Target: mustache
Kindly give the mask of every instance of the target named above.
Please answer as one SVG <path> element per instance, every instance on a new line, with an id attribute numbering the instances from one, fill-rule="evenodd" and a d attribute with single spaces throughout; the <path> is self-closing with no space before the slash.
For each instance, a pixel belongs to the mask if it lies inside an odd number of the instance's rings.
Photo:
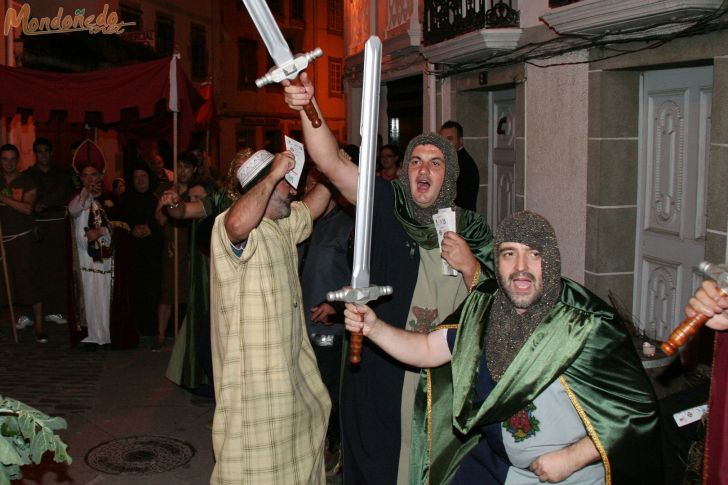
<path id="1" fill-rule="evenodd" d="M 510 283 L 511 282 L 516 279 L 527 279 L 532 283 L 536 282 L 535 281 L 535 277 L 532 273 L 523 271 L 519 272 L 515 272 L 510 275 L 508 279 Z"/>

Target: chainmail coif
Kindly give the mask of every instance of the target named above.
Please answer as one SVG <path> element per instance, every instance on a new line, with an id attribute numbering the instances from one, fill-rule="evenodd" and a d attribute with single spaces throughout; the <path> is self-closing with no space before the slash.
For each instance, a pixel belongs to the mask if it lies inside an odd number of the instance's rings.
<path id="1" fill-rule="evenodd" d="M 402 168 L 399 175 L 399 180 L 402 184 L 407 195 L 407 200 L 415 220 L 421 224 L 426 225 L 433 223 L 432 216 L 440 209 L 454 206 L 454 200 L 456 196 L 456 184 L 459 172 L 457 152 L 452 144 L 446 138 L 434 133 L 423 133 L 411 140 L 407 147 L 404 157 Z M 415 148 L 421 145 L 434 145 L 443 152 L 445 166 L 445 175 L 441 189 L 435 201 L 428 207 L 421 207 L 413 199 L 409 180 L 408 169 L 410 159 Z"/>
<path id="2" fill-rule="evenodd" d="M 486 355 L 488 368 L 494 380 L 498 381 L 537 326 L 559 299 L 561 287 L 561 266 L 559 250 L 554 229 L 546 219 L 532 211 L 522 211 L 510 215 L 501 222 L 496 232 L 494 251 L 495 268 L 500 289 L 495 297 L 489 320 L 489 325 L 486 337 Z M 503 280 L 498 271 L 499 252 L 501 245 L 506 242 L 513 242 L 523 244 L 541 252 L 541 266 L 543 282 L 543 295 L 521 315 L 516 312 L 516 308 L 505 290 L 508 276 Z"/>

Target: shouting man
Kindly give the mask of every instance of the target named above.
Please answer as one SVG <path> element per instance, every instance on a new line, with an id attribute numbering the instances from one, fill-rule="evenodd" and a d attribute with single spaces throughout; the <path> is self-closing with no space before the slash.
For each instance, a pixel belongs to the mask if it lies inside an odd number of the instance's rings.
<path id="1" fill-rule="evenodd" d="M 488 225 L 479 214 L 455 207 L 456 185 L 459 171 L 456 151 L 453 145 L 436 133 L 418 135 L 407 146 L 400 175 L 390 182 L 376 177 L 373 204 L 370 280 L 373 284 L 390 285 L 395 289 L 392 297 L 372 303 L 381 316 L 401 327 L 420 332 L 427 332 L 453 311 L 479 281 L 492 275 L 491 257 L 492 237 Z M 393 360 L 376 346 L 365 341 L 360 365 L 349 364 L 344 368 L 341 386 L 341 411 L 344 482 L 348 484 L 381 484 L 408 483 L 410 432 L 415 395 L 419 382 L 419 372 Z M 356 203 L 358 168 L 338 153 L 338 143 L 322 118 L 322 126 L 314 128 L 301 110 L 301 120 L 308 150 L 313 161 L 350 202 Z M 294 110 L 309 102 L 315 103 L 312 85 L 305 73 L 300 76 L 304 87 L 286 86 L 286 101 Z M 440 248 L 432 217 L 442 209 L 452 209 L 456 212 L 457 230 L 446 232 Z M 442 259 L 460 273 L 453 277 L 443 271 Z"/>
<path id="2" fill-rule="evenodd" d="M 429 387 L 418 396 L 413 437 L 412 483 L 474 483 L 537 484 L 541 482 L 581 484 L 662 484 L 656 398 L 626 329 L 610 307 L 576 283 L 561 277 L 560 256 L 553 227 L 542 217 L 526 210 L 504 218 L 496 233 L 495 252 L 497 282 L 482 282 L 460 308 L 427 336 L 407 333 L 385 324 L 366 306 L 348 305 L 344 316 L 348 331 L 360 331 L 400 361 L 423 368 Z"/>

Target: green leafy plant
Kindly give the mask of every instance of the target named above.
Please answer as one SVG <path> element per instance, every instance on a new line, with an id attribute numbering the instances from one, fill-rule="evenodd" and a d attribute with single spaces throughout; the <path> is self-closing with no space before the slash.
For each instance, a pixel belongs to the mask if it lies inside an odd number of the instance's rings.
<path id="1" fill-rule="evenodd" d="M 67 446 L 54 431 L 67 428 L 66 421 L 59 417 L 51 417 L 19 401 L 6 397 L 0 396 L 0 485 L 9 485 L 10 481 L 22 478 L 21 466 L 40 462 L 45 452 L 49 451 L 53 452 L 55 462 L 64 462 L 71 463 L 72 459 L 67 452 Z"/>

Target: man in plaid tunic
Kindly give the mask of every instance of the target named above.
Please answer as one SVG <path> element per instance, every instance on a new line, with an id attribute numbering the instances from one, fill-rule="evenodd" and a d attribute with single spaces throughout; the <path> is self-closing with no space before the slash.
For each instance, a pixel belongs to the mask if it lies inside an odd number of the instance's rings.
<path id="1" fill-rule="evenodd" d="M 290 202 L 296 191 L 283 177 L 295 165 L 291 153 L 285 152 L 262 162 L 258 152 L 243 162 L 238 174 L 244 193 L 231 207 L 216 218 L 211 240 L 211 301 L 212 349 L 216 406 L 213 428 L 213 444 L 216 462 L 211 478 L 212 484 L 323 484 L 325 480 L 323 455 L 327 423 L 331 402 L 320 376 L 306 330 L 299 279 L 296 245 L 310 236 L 313 220 L 322 214 L 331 195 L 323 185 L 318 185 L 305 196 L 302 202 Z"/>

